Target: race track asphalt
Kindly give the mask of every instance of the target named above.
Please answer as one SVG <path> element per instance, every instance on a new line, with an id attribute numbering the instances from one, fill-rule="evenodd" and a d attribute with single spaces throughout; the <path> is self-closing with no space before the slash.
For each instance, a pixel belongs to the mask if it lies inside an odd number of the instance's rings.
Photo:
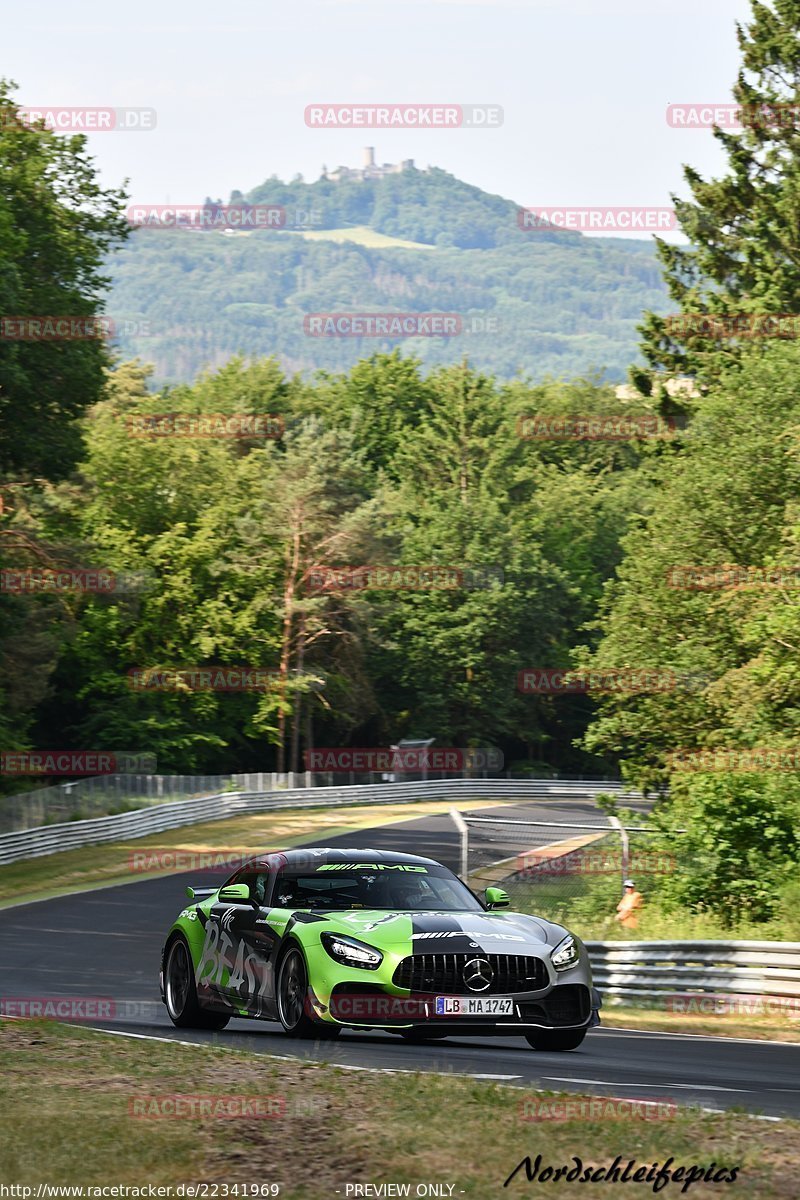
<path id="1" fill-rule="evenodd" d="M 435 1070 L 495 1079 L 521 1086 L 630 1098 L 668 1100 L 718 1109 L 736 1106 L 771 1117 L 800 1117 L 800 1045 L 642 1032 L 609 1026 L 591 1031 L 579 1051 L 559 1054 L 532 1051 L 522 1038 L 452 1039 L 416 1046 L 392 1034 L 344 1031 L 337 1042 L 311 1043 L 288 1038 L 277 1024 L 235 1020 L 221 1033 L 173 1029 L 158 996 L 159 955 L 165 932 L 184 902 L 185 884 L 216 882 L 230 872 L 154 878 L 5 909 L 0 914 L 1 998 L 49 997 L 101 998 L 114 1004 L 111 1018 L 89 1023 L 128 1034 L 209 1043 L 265 1054 L 310 1058 L 354 1069 Z M 397 850 L 428 855 L 457 868 L 458 840 L 449 817 L 445 815 L 414 818 L 389 826 L 356 831 L 326 840 L 325 845 Z M 502 806 L 504 817 L 601 824 L 605 821 L 589 801 L 570 800 Z M 604 1018 L 624 1026 L 624 1009 Z M 554 828 L 547 841 L 569 835 Z M 497 807 L 484 811 L 497 816 Z"/>

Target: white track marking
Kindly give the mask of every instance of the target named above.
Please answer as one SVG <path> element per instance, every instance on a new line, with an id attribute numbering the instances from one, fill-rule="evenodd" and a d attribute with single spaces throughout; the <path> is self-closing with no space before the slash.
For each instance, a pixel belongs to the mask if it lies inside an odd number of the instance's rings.
<path id="1" fill-rule="evenodd" d="M 651 1087 L 675 1089 L 683 1089 L 701 1092 L 708 1091 L 728 1092 L 740 1094 L 749 1093 L 751 1089 L 737 1088 L 731 1088 L 707 1084 L 701 1085 L 678 1083 L 636 1083 L 626 1082 L 621 1085 L 620 1081 L 610 1081 L 587 1078 L 561 1077 L 543 1077 L 543 1079 L 551 1081 L 617 1087 L 621 1086 L 638 1088 Z"/>
<path id="2" fill-rule="evenodd" d="M 168 1037 L 141 1034 L 99 1027 L 85 1026 L 95 1032 L 140 1040 L 148 1040 L 185 1046 L 228 1050 L 238 1053 L 247 1053 L 247 1050 L 229 1046 L 209 1045 L 203 1042 L 194 1042 Z M 326 1065 L 336 1069 L 381 1074 L 418 1074 L 418 1068 L 383 1068 L 355 1065 L 323 1060 L 318 1065 Z M 517 1075 L 495 1075 L 454 1072 L 426 1072 L 424 1073 L 443 1075 L 449 1078 L 455 1077 L 509 1081 L 524 1079 Z M 543 1077 L 545 1081 L 586 1083 L 603 1086 L 620 1087 L 619 1081 L 611 1083 L 595 1080 L 584 1080 L 553 1077 Z M 746 1113 L 741 1115 L 754 1119 L 780 1123 L 786 1118 Z M 297 1058 L 290 1055 L 268 1055 L 268 1057 L 282 1061 L 307 1062 L 315 1060 Z M 727 1111 L 698 1106 L 702 1112 L 717 1115 L 724 1115 Z M 624 1083 L 624 1087 L 650 1087 L 662 1085 Z M 673 1085 L 662 1086 L 689 1088 L 699 1091 L 710 1090 L 705 1088 L 696 1088 L 692 1085 Z M 738 1089 L 712 1088 L 711 1090 L 733 1091 Z"/>
<path id="3" fill-rule="evenodd" d="M 800 1051 L 800 1042 L 789 1042 L 766 1039 L 735 1037 L 719 1035 L 709 1035 L 701 1033 L 684 1033 L 677 1030 L 645 1030 L 603 1025 L 596 1029 L 602 1034 L 629 1034 L 646 1039 L 650 1037 L 664 1037 L 679 1038 L 726 1044 L 733 1043 L 760 1045 L 789 1046 Z"/>

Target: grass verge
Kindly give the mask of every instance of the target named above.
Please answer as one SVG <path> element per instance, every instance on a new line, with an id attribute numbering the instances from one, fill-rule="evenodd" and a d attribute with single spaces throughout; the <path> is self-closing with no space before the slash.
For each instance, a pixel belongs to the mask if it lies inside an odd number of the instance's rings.
<path id="1" fill-rule="evenodd" d="M 205 1182 L 280 1186 L 281 1200 L 320 1200 L 380 1194 L 374 1190 L 354 1192 L 353 1185 L 408 1184 L 412 1196 L 420 1184 L 446 1185 L 438 1194 L 479 1198 L 533 1194 L 523 1169 L 504 1190 L 503 1183 L 526 1156 L 542 1155 L 542 1165 L 609 1166 L 617 1156 L 648 1168 L 672 1157 L 671 1167 L 738 1168 L 735 1189 L 698 1181 L 688 1191 L 694 1199 L 732 1195 L 765 1199 L 794 1197 L 800 1156 L 800 1122 L 765 1123 L 741 1113 L 709 1114 L 683 1107 L 649 1121 L 598 1104 L 585 1115 L 571 1106 L 564 1120 L 530 1121 L 531 1104 L 575 1102 L 577 1096 L 527 1092 L 458 1076 L 348 1072 L 331 1065 L 282 1060 L 218 1048 L 129 1040 L 46 1022 L 0 1022 L 0 1177 L 6 1184 L 159 1185 Z M 257 1098 L 275 1117 L 163 1117 L 133 1115 L 171 1110 L 176 1097 Z M 562 1182 L 562 1193 L 590 1198 L 610 1195 L 601 1181 L 574 1188 Z M 663 1196 L 684 1195 L 680 1179 L 663 1188 Z"/>
<path id="2" fill-rule="evenodd" d="M 779 1012 L 765 1013 L 741 1011 L 737 1012 L 701 1013 L 672 1012 L 651 1008 L 606 1003 L 602 1011 L 602 1024 L 607 1027 L 623 1027 L 647 1031 L 690 1034 L 800 1043 L 800 1011 L 793 1017 Z M 753 996 L 742 999 L 753 1004 Z M 698 999 L 701 1003 L 705 998 L 699 995 Z M 731 996 L 730 1000 L 735 1002 L 738 998 Z"/>

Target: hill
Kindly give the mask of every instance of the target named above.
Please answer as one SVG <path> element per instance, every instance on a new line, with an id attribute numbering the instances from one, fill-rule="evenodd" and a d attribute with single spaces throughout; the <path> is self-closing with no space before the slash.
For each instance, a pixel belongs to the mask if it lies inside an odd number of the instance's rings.
<path id="1" fill-rule="evenodd" d="M 234 234 L 230 231 L 138 228 L 110 264 L 113 285 L 107 311 L 117 324 L 120 353 L 155 363 L 158 382 L 183 382 L 239 353 L 255 357 L 275 354 L 287 371 L 344 370 L 364 356 L 398 346 L 430 365 L 468 358 L 477 367 L 507 379 L 521 372 L 537 380 L 546 375 L 569 376 L 594 371 L 611 380 L 621 380 L 637 354 L 636 326 L 645 308 L 666 311 L 667 301 L 651 242 L 591 238 L 552 228 L 524 231 L 518 227 L 518 205 L 455 179 L 445 171 L 411 169 L 381 178 L 282 182 L 274 177 L 247 194 L 232 192 L 230 204 L 237 206 L 279 205 L 286 213 L 285 227 Z M 319 337 L 306 334 L 306 314 L 356 312 L 443 312 L 460 314 L 459 332 L 449 337 Z M 221 202 L 205 202 L 212 213 Z"/>

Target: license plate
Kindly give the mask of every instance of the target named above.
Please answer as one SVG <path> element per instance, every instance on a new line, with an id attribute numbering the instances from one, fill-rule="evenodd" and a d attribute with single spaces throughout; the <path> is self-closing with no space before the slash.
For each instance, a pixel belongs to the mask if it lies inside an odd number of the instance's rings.
<path id="1" fill-rule="evenodd" d="M 437 996 L 436 1001 L 436 1016 L 457 1016 L 461 1017 L 478 1016 L 495 1016 L 514 1017 L 513 999 L 509 998 L 485 997 L 463 997 Z"/>

